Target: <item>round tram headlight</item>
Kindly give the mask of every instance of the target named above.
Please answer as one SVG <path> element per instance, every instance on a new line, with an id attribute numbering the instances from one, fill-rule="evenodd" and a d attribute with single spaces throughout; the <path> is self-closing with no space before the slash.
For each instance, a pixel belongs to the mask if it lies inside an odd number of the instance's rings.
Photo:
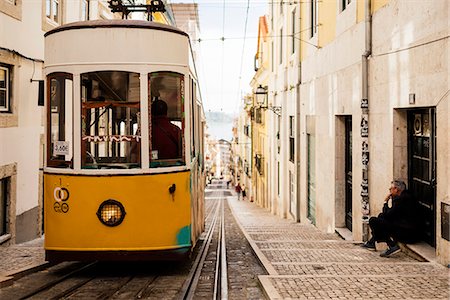
<path id="1" fill-rule="evenodd" d="M 100 206 L 96 214 L 100 221 L 104 225 L 112 227 L 120 225 L 124 219 L 126 213 L 123 205 L 119 202 L 115 200 L 110 199 L 103 202 Z"/>

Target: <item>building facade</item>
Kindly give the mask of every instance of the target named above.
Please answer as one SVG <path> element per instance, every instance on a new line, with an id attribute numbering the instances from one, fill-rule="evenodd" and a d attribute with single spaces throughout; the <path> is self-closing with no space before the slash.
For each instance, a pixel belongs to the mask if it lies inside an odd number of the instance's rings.
<path id="1" fill-rule="evenodd" d="M 450 208 L 449 191 L 450 187 L 449 148 L 450 144 L 449 125 L 449 27 L 450 8 L 447 1 L 430 1 L 414 2 L 402 0 L 313 0 L 299 3 L 269 2 L 270 77 L 267 84 L 269 106 L 281 106 L 281 115 L 267 125 L 268 147 L 270 154 L 269 175 L 267 180 L 269 202 L 273 203 L 272 211 L 278 215 L 302 222 L 309 222 L 326 232 L 340 231 L 359 241 L 369 239 L 368 217 L 379 214 L 392 179 L 402 179 L 421 203 L 422 227 L 422 245 L 434 249 L 438 262 L 447 265 L 450 261 Z M 273 115 L 268 109 L 265 114 Z"/>

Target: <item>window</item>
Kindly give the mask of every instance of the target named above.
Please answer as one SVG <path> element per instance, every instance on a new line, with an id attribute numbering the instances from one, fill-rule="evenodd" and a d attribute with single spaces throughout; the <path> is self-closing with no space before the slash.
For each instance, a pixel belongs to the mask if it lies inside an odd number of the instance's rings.
<path id="1" fill-rule="evenodd" d="M 194 80 L 195 79 L 191 79 L 191 87 L 190 91 L 191 101 L 191 118 L 190 122 L 191 126 L 191 141 L 192 139 L 191 146 L 191 156 L 194 157 L 196 156 L 195 149 L 195 144 L 197 139 L 195 131 L 195 124 L 196 126 L 195 118 L 199 118 L 195 114 L 196 102 L 197 104 L 196 97 L 196 84 Z"/>
<path id="2" fill-rule="evenodd" d="M 292 12 L 292 26 L 292 36 L 291 40 L 292 42 L 291 53 L 294 54 L 295 52 L 295 43 L 296 25 L 296 12 L 295 8 Z"/>
<path id="3" fill-rule="evenodd" d="M 314 37 L 317 32 L 318 20 L 318 0 L 311 0 L 311 6 L 310 17 L 311 25 L 310 23 L 311 31 L 311 37 Z"/>
<path id="4" fill-rule="evenodd" d="M 0 12 L 10 16 L 18 20 L 22 20 L 22 0 L 2 0 L 4 1 L 0 1 Z"/>
<path id="5" fill-rule="evenodd" d="M 274 63 L 274 58 L 275 48 L 274 43 L 272 40 L 271 47 L 271 71 L 274 71 L 274 67 L 275 61 Z"/>
<path id="6" fill-rule="evenodd" d="M 259 124 L 262 124 L 263 123 L 262 116 L 262 109 L 260 108 L 256 108 L 255 113 L 255 122 Z"/>
<path id="7" fill-rule="evenodd" d="M 80 19 L 84 21 L 89 20 L 89 16 L 90 10 L 89 6 L 90 6 L 89 0 L 81 0 L 81 17 Z"/>
<path id="8" fill-rule="evenodd" d="M 46 6 L 45 7 L 46 17 L 50 20 L 58 24 L 61 24 L 61 16 L 60 18 L 61 12 L 60 14 L 61 10 L 60 0 L 46 0 L 45 4 Z"/>
<path id="9" fill-rule="evenodd" d="M 351 0 L 341 0 L 341 11 L 345 10 L 347 7 L 351 2 Z"/>
<path id="10" fill-rule="evenodd" d="M 10 104 L 11 83 L 11 67 L 9 66 L 0 64 L 0 112 L 10 112 L 11 105 Z"/>
<path id="11" fill-rule="evenodd" d="M 0 236 L 7 234 L 9 230 L 8 225 L 9 197 L 9 187 L 10 177 L 8 177 L 0 179 Z"/>
<path id="12" fill-rule="evenodd" d="M 250 137 L 250 126 L 248 125 L 244 125 L 244 135 L 247 135 L 245 136 Z"/>
<path id="13" fill-rule="evenodd" d="M 293 116 L 289 116 L 289 160 L 294 163 L 295 147 L 294 128 L 295 124 L 294 120 L 295 120 Z"/>
<path id="14" fill-rule="evenodd" d="M 47 81 L 48 109 L 47 113 L 48 117 L 48 129 L 47 152 L 48 156 L 47 165 L 54 167 L 70 167 L 72 164 L 72 113 L 73 91 L 73 83 L 71 74 L 61 73 L 55 73 L 47 76 Z"/>
<path id="15" fill-rule="evenodd" d="M 283 60 L 283 29 L 280 29 L 280 39 L 279 44 L 280 42 L 279 51 L 280 49 L 279 54 L 279 64 L 282 64 Z"/>
<path id="16" fill-rule="evenodd" d="M 81 129 L 82 137 L 81 166 L 85 169 L 121 169 L 140 168 L 141 164 L 140 97 L 140 81 L 138 73 L 118 71 L 100 71 L 81 74 L 81 98 L 82 104 Z"/>
<path id="17" fill-rule="evenodd" d="M 156 72 L 149 74 L 149 108 L 151 109 L 149 137 L 150 145 L 150 167 L 156 167 L 179 166 L 185 164 L 184 145 L 184 137 L 183 133 L 185 124 L 184 115 L 184 78 L 181 74 L 170 72 Z"/>
<path id="18" fill-rule="evenodd" d="M 261 154 L 256 154 L 255 157 L 255 166 L 257 170 L 259 175 L 263 175 L 263 165 L 264 159 Z"/>

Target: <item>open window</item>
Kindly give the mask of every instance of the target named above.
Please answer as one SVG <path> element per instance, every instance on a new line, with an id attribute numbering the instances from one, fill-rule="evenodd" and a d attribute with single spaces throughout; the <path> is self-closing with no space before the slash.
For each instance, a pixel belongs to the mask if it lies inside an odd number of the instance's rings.
<path id="1" fill-rule="evenodd" d="M 118 71 L 101 71 L 81 74 L 81 100 L 82 104 L 81 127 L 82 138 L 81 165 L 83 169 L 125 169 L 141 167 L 140 98 L 140 81 L 138 73 Z"/>
<path id="2" fill-rule="evenodd" d="M 149 74 L 149 108 L 150 112 L 149 116 L 150 124 L 149 136 L 150 146 L 150 167 L 161 167 L 185 165 L 184 144 L 184 128 L 185 124 L 184 115 L 184 75 L 171 72 L 156 72 Z"/>

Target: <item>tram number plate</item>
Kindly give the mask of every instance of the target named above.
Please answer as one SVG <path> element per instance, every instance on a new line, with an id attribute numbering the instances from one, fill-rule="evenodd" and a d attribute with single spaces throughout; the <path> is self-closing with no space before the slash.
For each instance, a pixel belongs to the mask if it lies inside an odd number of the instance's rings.
<path id="1" fill-rule="evenodd" d="M 69 142 L 67 141 L 55 141 L 53 145 L 53 154 L 56 155 L 69 155 Z"/>

